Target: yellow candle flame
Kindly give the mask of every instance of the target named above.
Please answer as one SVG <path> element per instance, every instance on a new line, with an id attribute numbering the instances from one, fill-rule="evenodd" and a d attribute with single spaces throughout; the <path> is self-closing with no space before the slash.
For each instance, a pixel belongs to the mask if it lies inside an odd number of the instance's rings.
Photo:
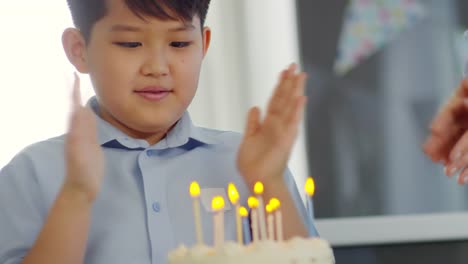
<path id="1" fill-rule="evenodd" d="M 256 195 L 260 195 L 263 194 L 264 188 L 263 183 L 259 181 L 255 183 L 254 188 L 254 192 Z"/>
<path id="2" fill-rule="evenodd" d="M 192 198 L 198 198 L 200 195 L 200 188 L 199 184 L 195 181 L 193 181 L 190 186 L 190 194 Z"/>
<path id="3" fill-rule="evenodd" d="M 237 189 L 233 183 L 229 183 L 228 186 L 228 195 L 230 200 L 232 204 L 237 204 L 237 203 L 239 199 L 239 194 L 237 190 Z"/>
<path id="4" fill-rule="evenodd" d="M 271 209 L 276 210 L 280 207 L 280 201 L 276 198 L 271 198 L 273 199 L 270 199 L 269 203 L 273 208 Z"/>
<path id="5" fill-rule="evenodd" d="M 314 195 L 315 189 L 315 185 L 314 181 L 312 177 L 309 177 L 306 181 L 305 187 L 305 191 L 308 196 L 311 197 Z"/>
<path id="6" fill-rule="evenodd" d="M 224 209 L 224 200 L 222 196 L 215 196 L 212 200 L 212 210 L 215 211 L 222 211 L 220 210 Z"/>
<path id="7" fill-rule="evenodd" d="M 248 212 L 246 208 L 242 206 L 239 208 L 239 213 L 241 217 L 246 217 L 248 216 Z"/>
<path id="8" fill-rule="evenodd" d="M 272 205 L 270 204 L 266 205 L 266 209 L 265 207 L 267 213 L 269 214 L 273 212 L 274 210 Z"/>
<path id="9" fill-rule="evenodd" d="M 249 207 L 254 209 L 258 207 L 259 203 L 258 199 L 254 197 L 253 198 L 252 196 L 248 198 L 248 205 Z"/>

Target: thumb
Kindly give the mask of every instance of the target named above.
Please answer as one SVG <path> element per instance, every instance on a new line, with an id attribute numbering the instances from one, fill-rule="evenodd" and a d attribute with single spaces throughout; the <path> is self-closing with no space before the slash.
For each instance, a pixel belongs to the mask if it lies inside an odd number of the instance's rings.
<path id="1" fill-rule="evenodd" d="M 72 105 L 74 110 L 75 110 L 81 106 L 82 106 L 81 98 L 80 83 L 80 79 L 77 73 L 75 71 L 74 76 L 74 82 L 72 94 Z"/>
<path id="2" fill-rule="evenodd" d="M 246 130 L 245 131 L 245 135 L 248 136 L 254 135 L 258 129 L 260 124 L 259 125 L 260 119 L 260 110 L 258 107 L 254 107 L 250 109 L 248 114 Z"/>
<path id="3" fill-rule="evenodd" d="M 75 130 L 77 125 L 75 124 L 79 122 L 79 117 L 78 117 L 81 105 L 80 83 L 80 80 L 78 75 L 75 71 L 74 76 L 74 78 L 71 96 L 71 105 L 69 123 L 69 132 Z"/>

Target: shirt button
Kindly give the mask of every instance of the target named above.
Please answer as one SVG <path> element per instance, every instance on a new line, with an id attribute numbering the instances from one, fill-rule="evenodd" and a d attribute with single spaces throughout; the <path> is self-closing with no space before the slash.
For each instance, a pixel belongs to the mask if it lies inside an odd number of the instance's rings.
<path id="1" fill-rule="evenodd" d="M 159 213 L 161 209 L 160 207 L 160 203 L 158 202 L 154 202 L 152 206 L 152 207 L 154 211 L 154 212 Z"/>
<path id="2" fill-rule="evenodd" d="M 146 152 L 148 157 L 149 157 L 153 155 L 154 155 L 154 151 L 152 150 L 147 150 L 147 152 Z"/>

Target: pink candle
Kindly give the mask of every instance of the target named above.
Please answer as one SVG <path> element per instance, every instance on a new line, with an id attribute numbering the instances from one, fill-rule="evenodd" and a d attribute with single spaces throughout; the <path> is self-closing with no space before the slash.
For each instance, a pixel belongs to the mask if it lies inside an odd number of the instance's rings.
<path id="1" fill-rule="evenodd" d="M 224 243 L 224 200 L 222 196 L 217 196 L 212 199 L 212 209 L 214 213 L 213 221 L 214 225 L 214 245 L 216 249 L 221 249 Z"/>
<path id="2" fill-rule="evenodd" d="M 268 240 L 274 241 L 274 220 L 272 212 L 273 212 L 273 208 L 270 203 L 267 206 L 266 204 L 267 220 L 267 228 Z"/>
<path id="3" fill-rule="evenodd" d="M 254 193 L 256 194 L 258 201 L 258 214 L 259 220 L 260 240 L 268 239 L 267 238 L 266 221 L 265 217 L 264 204 L 263 199 L 261 195 L 263 194 L 264 188 L 263 184 L 260 182 L 256 182 L 254 186 Z"/>
<path id="4" fill-rule="evenodd" d="M 233 183 L 229 183 L 228 188 L 228 194 L 230 202 L 235 206 L 236 229 L 237 233 L 237 239 L 239 244 L 243 244 L 242 233 L 241 217 L 239 211 L 240 211 L 239 198 L 239 194 L 237 190 L 237 189 Z"/>
<path id="5" fill-rule="evenodd" d="M 191 183 L 190 188 L 190 194 L 192 198 L 193 202 L 193 211 L 194 215 L 195 227 L 196 239 L 198 244 L 203 244 L 203 236 L 201 224 L 200 207 L 200 203 L 199 199 L 200 193 L 200 188 L 198 183 L 194 181 L 194 182 Z"/>
<path id="6" fill-rule="evenodd" d="M 276 231 L 277 241 L 281 242 L 282 240 L 283 242 L 283 235 L 282 218 L 282 214 L 280 208 L 280 202 L 277 198 L 273 198 L 270 200 L 270 204 L 273 208 L 275 220 L 276 227 Z"/>

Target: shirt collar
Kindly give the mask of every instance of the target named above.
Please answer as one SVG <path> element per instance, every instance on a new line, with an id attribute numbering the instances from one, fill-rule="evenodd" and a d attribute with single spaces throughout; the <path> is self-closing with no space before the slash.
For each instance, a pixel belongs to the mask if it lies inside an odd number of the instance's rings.
<path id="1" fill-rule="evenodd" d="M 174 148 L 182 146 L 192 141 L 196 141 L 200 144 L 205 144 L 210 145 L 219 143 L 218 141 L 213 135 L 206 132 L 206 131 L 199 127 L 194 126 L 187 110 L 177 122 L 175 126 L 170 130 L 164 138 L 151 147 L 146 140 L 136 139 L 130 137 L 123 132 L 104 120 L 98 115 L 99 111 L 99 104 L 97 99 L 94 95 L 87 103 L 87 106 L 93 111 L 96 117 L 98 134 L 98 140 L 100 145 L 103 146 L 111 144 L 115 147 L 115 145 L 121 145 L 122 148 L 135 149 L 144 149 L 148 148 L 161 149 Z"/>

